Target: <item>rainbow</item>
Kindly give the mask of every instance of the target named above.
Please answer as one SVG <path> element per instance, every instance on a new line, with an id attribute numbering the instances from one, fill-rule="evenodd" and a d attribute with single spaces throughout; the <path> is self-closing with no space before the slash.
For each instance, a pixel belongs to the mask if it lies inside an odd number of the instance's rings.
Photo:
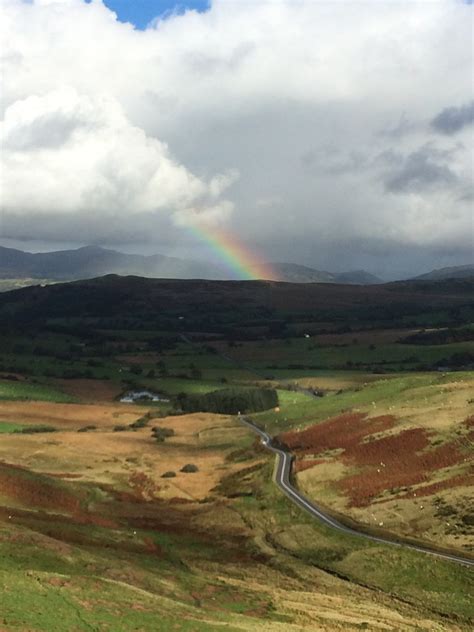
<path id="1" fill-rule="evenodd" d="M 207 244 L 214 255 L 241 280 L 256 280 L 261 279 L 270 280 L 274 280 L 278 279 L 278 275 L 269 263 L 264 262 L 246 247 L 233 235 L 215 227 L 202 224 L 193 224 L 188 227 L 191 233 L 197 238 Z"/>

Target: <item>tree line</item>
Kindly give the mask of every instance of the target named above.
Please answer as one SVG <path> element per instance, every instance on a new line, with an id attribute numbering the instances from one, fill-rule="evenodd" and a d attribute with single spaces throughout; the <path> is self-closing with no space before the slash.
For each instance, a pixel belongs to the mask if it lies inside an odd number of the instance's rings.
<path id="1" fill-rule="evenodd" d="M 245 414 L 253 412 L 257 412 L 274 408 L 278 406 L 278 396 L 275 389 L 259 388 L 250 388 L 232 387 L 201 394 L 179 393 L 176 397 L 174 406 L 184 412 L 209 412 L 227 414 Z"/>

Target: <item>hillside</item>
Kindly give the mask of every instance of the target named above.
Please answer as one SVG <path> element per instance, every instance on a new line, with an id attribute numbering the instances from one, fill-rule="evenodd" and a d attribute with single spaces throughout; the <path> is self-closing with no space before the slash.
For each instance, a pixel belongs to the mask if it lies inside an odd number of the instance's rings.
<path id="1" fill-rule="evenodd" d="M 110 274 L 133 275 L 152 278 L 205 279 L 233 279 L 232 273 L 224 267 L 206 262 L 170 257 L 159 254 L 149 256 L 125 254 L 117 251 L 96 246 L 87 246 L 76 249 L 33 254 L 28 252 L 0 246 L 0 279 L 11 280 L 8 284 L 4 282 L 6 289 L 20 286 L 23 279 L 23 285 L 34 285 L 34 279 L 49 280 L 70 280 L 85 279 Z M 276 273 L 274 280 L 298 283 L 332 283 L 365 284 L 380 283 L 380 279 L 363 271 L 357 271 L 342 273 L 333 273 L 316 270 L 310 267 L 287 263 L 271 264 Z"/>
<path id="2" fill-rule="evenodd" d="M 126 254 L 116 251 L 94 246 L 87 246 L 77 249 L 33 254 L 13 249 L 0 247 L 0 278 L 35 278 L 61 280 L 71 280 L 89 278 L 112 273 L 134 275 L 149 277 L 176 278 L 225 278 L 225 274 L 217 267 L 205 262 L 181 259 L 159 255 L 146 256 Z"/>
<path id="3" fill-rule="evenodd" d="M 382 283 L 381 279 L 363 270 L 352 271 L 341 273 L 333 273 L 326 271 L 321 271 L 302 265 L 287 263 L 273 263 L 272 268 L 277 272 L 278 276 L 277 280 L 296 283 L 336 283 L 345 284 L 368 285 Z"/>
<path id="4" fill-rule="evenodd" d="M 0 297 L 0 320 L 20 319 L 32 322 L 43 318 L 86 317 L 102 317 L 136 319 L 166 324 L 166 328 L 182 327 L 181 316 L 187 325 L 209 330 L 215 327 L 272 325 L 277 328 L 291 315 L 298 316 L 297 320 L 331 321 L 334 327 L 351 322 L 369 322 L 372 327 L 379 321 L 395 322 L 398 318 L 409 322 L 410 317 L 450 310 L 470 309 L 474 301 L 474 280 L 469 279 L 446 282 L 403 282 L 366 286 L 286 283 L 270 281 L 230 281 L 151 279 L 130 276 L 107 275 L 99 278 L 45 286 L 37 286 L 4 293 Z"/>
<path id="5" fill-rule="evenodd" d="M 293 482 L 327 511 L 369 533 L 411 540 L 469 558 L 473 552 L 472 474 L 468 471 L 473 425 L 472 410 L 474 387 L 472 334 L 474 281 L 412 282 L 365 286 L 247 281 L 164 280 L 110 275 L 101 278 L 20 289 L 0 294 L 0 581 L 10 588 L 2 595 L 2 630 L 70 630 L 220 630 L 302 632 L 344 630 L 468 630 L 473 612 L 468 568 L 435 556 L 338 532 L 301 511 L 274 485 L 274 457 L 232 411 L 245 411 L 252 400 L 251 419 L 289 447 L 294 455 Z"/>
<path id="6" fill-rule="evenodd" d="M 453 279 L 470 278 L 474 277 L 474 264 L 470 264 L 468 265 L 459 266 L 440 268 L 442 269 L 436 269 L 428 273 L 414 277 L 414 280 L 434 280 L 432 281 L 440 280 Z"/>

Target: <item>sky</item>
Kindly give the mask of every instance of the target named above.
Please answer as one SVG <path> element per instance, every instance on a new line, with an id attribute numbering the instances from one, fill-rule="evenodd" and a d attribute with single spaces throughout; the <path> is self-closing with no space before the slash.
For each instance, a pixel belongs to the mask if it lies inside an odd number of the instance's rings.
<path id="1" fill-rule="evenodd" d="M 297 263 L 333 271 L 363 268 L 388 279 L 417 274 L 435 268 L 472 262 L 473 240 L 473 99 L 472 4 L 458 0 L 378 1 L 306 0 L 199 0 L 177 4 L 168 0 L 0 0 L 2 48 L 0 244 L 34 251 L 94 243 L 127 251 L 207 258 L 210 254 L 194 228 L 225 231 L 264 260 Z"/>
<path id="2" fill-rule="evenodd" d="M 152 21 L 158 17 L 168 16 L 172 14 L 182 14 L 187 10 L 194 10 L 202 12 L 209 8 L 209 2 L 206 0 L 197 0 L 186 2 L 177 2 L 170 0 L 105 0 L 104 3 L 108 8 L 115 12 L 119 20 L 123 22 L 129 22 L 139 29 L 145 29 Z"/>

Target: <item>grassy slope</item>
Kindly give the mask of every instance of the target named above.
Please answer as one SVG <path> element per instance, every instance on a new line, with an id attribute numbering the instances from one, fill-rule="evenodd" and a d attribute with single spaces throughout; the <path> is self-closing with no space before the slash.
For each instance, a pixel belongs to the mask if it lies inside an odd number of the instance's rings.
<path id="1" fill-rule="evenodd" d="M 374 604 L 395 609 L 408 630 L 409 616 L 429 626 L 420 629 L 443 629 L 442 618 L 456 619 L 459 630 L 467 630 L 469 618 L 474 615 L 470 594 L 473 574 L 465 568 L 415 553 L 378 545 L 330 531 L 307 516 L 286 499 L 271 482 L 272 464 L 269 460 L 251 474 L 233 475 L 223 483 L 222 493 L 255 489 L 255 495 L 230 501 L 229 509 L 242 518 L 256 538 L 241 544 L 241 553 L 248 552 L 251 556 L 236 563 L 221 542 L 224 528 L 222 504 L 207 506 L 207 524 L 214 534 L 214 544 L 204 542 L 192 533 L 181 535 L 134 527 L 133 532 L 125 525 L 113 528 L 69 524 L 64 518 L 52 522 L 44 515 L 35 518 L 17 513 L 0 531 L 0 580 L 2 584 L 2 616 L 5 629 L 61 630 L 65 629 L 170 630 L 214 630 L 224 623 L 231 630 L 278 630 L 301 629 L 291 623 L 294 617 L 280 602 L 284 588 L 296 590 L 292 595 L 294 606 L 304 612 L 307 606 L 316 606 L 322 585 L 325 601 L 335 594 L 347 599 L 347 613 L 351 612 L 350 595 L 342 578 L 351 582 L 360 604 L 368 600 L 365 620 L 374 621 Z M 314 627 L 300 621 L 305 629 L 327 630 L 312 614 Z M 149 549 L 150 538 L 158 548 L 158 554 Z M 329 572 L 328 578 L 320 574 L 319 568 Z M 75 483 L 66 483 L 70 491 L 74 490 Z"/>
<path id="2" fill-rule="evenodd" d="M 231 461 L 242 463 L 259 455 L 264 465 L 241 475 L 231 475 L 202 502 L 190 505 L 166 501 L 156 504 L 122 501 L 115 506 L 112 491 L 93 487 L 84 495 L 84 483 L 27 473 L 23 477 L 37 477 L 42 489 L 80 494 L 82 516 L 71 515 L 65 510 L 53 516 L 49 496 L 39 504 L 4 497 L 0 514 L 0 577 L 4 590 L 0 623 L 7 629 L 213 630 L 218 629 L 273 630 L 306 629 L 377 629 L 379 623 L 392 629 L 467 630 L 474 612 L 469 597 L 472 590 L 472 573 L 462 567 L 413 552 L 378 545 L 330 531 L 293 506 L 271 482 L 272 459 L 250 444 L 251 438 L 237 441 Z M 268 340 L 222 349 L 246 366 L 287 381 L 312 376 L 316 387 L 319 378 L 352 381 L 338 395 L 336 387 L 322 399 L 280 389 L 280 412 L 269 411 L 255 417 L 272 432 L 312 424 L 351 408 L 372 411 L 405 405 L 422 406 L 429 387 L 441 389 L 463 375 L 397 373 L 423 362 L 431 363 L 454 353 L 473 349 L 471 345 L 426 346 L 402 345 L 375 341 L 375 349 L 366 344 L 323 346 L 301 336 L 290 341 Z M 59 318 L 55 322 L 101 328 L 105 347 L 88 340 L 73 362 L 57 357 L 81 341 L 80 336 L 36 331 L 36 339 L 3 336 L 3 368 L 14 373 L 15 366 L 35 372 L 45 383 L 0 382 L 0 398 L 71 402 L 45 378 L 45 371 L 78 368 L 91 371 L 93 379 L 107 377 L 118 384 L 129 377 L 156 390 L 202 392 L 225 386 L 220 378 L 236 383 L 260 379 L 258 375 L 205 349 L 182 344 L 160 354 L 147 352 L 146 342 L 158 334 L 168 336 L 165 319 L 161 325 L 152 319 L 172 317 L 151 305 L 148 324 L 133 322 L 134 330 L 120 327 L 115 315 L 97 320 Z M 190 311 L 200 326 L 208 324 L 207 311 L 231 328 L 235 320 L 258 318 L 258 314 L 234 314 L 231 303 L 223 307 L 204 291 L 197 297 L 206 307 Z M 441 300 L 439 313 L 399 315 L 402 321 L 434 324 L 448 319 L 451 299 Z M 372 382 L 374 375 L 334 370 L 350 362 L 368 371 L 377 366 L 398 372 Z M 143 377 L 156 366 L 159 358 L 172 376 L 161 379 Z M 137 377 L 120 372 L 121 366 L 133 364 L 137 355 L 144 374 Z M 191 364 L 202 373 L 202 379 L 180 379 L 175 374 L 191 372 Z M 176 292 L 163 301 L 164 288 L 157 293 L 160 305 L 183 301 Z M 152 516 L 154 527 L 139 525 L 137 517 Z M 40 343 L 47 348 L 47 355 L 35 355 L 34 346 Z M 237 547 L 233 541 L 237 527 L 243 530 Z M 96 525 L 97 516 L 111 519 L 110 524 Z M 113 345 L 124 342 L 131 348 L 118 351 Z M 211 435 L 201 434 L 203 450 Z M 283 297 L 279 310 L 293 303 Z M 144 293 L 140 288 L 137 301 L 139 311 Z M 90 361 L 99 360 L 104 365 L 96 368 Z M 41 293 L 56 295 L 56 287 Z M 104 307 L 101 287 L 98 305 Z M 348 622 L 336 618 L 348 613 Z M 60 310 L 69 302 L 58 301 Z M 322 327 L 312 322 L 315 332 Z M 230 450 L 227 434 L 225 449 Z"/>
<path id="3" fill-rule="evenodd" d="M 256 485 L 264 490 L 255 503 L 242 503 L 241 510 L 258 523 L 273 522 L 274 526 L 268 536 L 277 549 L 282 549 L 298 558 L 358 583 L 375 588 L 411 603 L 423 604 L 427 609 L 445 615 L 454 615 L 467 623 L 474 615 L 474 605 L 470 595 L 474 587 L 474 578 L 471 570 L 463 566 L 443 561 L 413 551 L 381 545 L 336 532 L 320 524 L 288 501 L 269 480 L 270 468 L 256 474 Z"/>
<path id="4" fill-rule="evenodd" d="M 46 384 L 37 384 L 9 381 L 0 381 L 0 400 L 21 400 L 42 401 L 66 403 L 75 402 L 74 398 L 64 393 L 53 387 Z"/>
<path id="5" fill-rule="evenodd" d="M 432 386 L 443 386 L 472 376 L 471 372 L 458 372 L 449 374 L 435 373 L 406 374 L 398 377 L 388 376 L 339 393 L 333 392 L 321 398 L 315 398 L 303 393 L 279 390 L 280 412 L 269 411 L 255 415 L 255 420 L 264 425 L 270 432 L 275 433 L 294 428 L 301 428 L 352 409 L 370 411 L 375 414 L 378 409 L 395 408 L 401 401 L 405 405 L 411 404 L 422 407 L 426 404 L 426 392 L 422 389 Z"/>
<path id="6" fill-rule="evenodd" d="M 365 344 L 354 344 L 322 345 L 304 338 L 294 338 L 285 340 L 269 340 L 258 342 L 245 342 L 242 346 L 229 349 L 229 355 L 251 367 L 260 368 L 280 368 L 298 365 L 303 368 L 307 366 L 323 369 L 332 369 L 343 368 L 347 363 L 394 368 L 398 370 L 402 367 L 409 368 L 423 363 L 430 364 L 457 353 L 469 351 L 474 351 L 474 342 L 453 343 L 448 345 L 382 344 L 369 345 Z"/>
<path id="7" fill-rule="evenodd" d="M 367 524 L 380 523 L 393 532 L 422 538 L 439 544 L 472 550 L 472 529 L 466 521 L 471 512 L 468 459 L 472 450 L 466 437 L 467 429 L 461 422 L 474 412 L 474 385 L 472 372 L 408 374 L 398 377 L 382 378 L 339 393 L 331 393 L 322 398 L 312 398 L 301 393 L 281 392 L 280 412 L 270 411 L 253 416 L 273 434 L 292 429 L 303 429 L 350 410 L 366 412 L 371 416 L 390 414 L 396 418 L 395 433 L 412 428 L 425 429 L 431 440 L 431 449 L 455 442 L 461 455 L 456 463 L 448 467 L 440 462 L 437 468 L 425 474 L 425 480 L 412 488 L 405 488 L 406 498 L 394 481 L 382 495 L 376 494 L 368 506 L 354 507 L 349 502 L 345 488 L 338 485 L 344 478 L 365 471 L 342 458 L 341 451 L 328 454 L 315 448 L 316 458 L 324 457 L 321 462 L 298 474 L 296 480 L 305 492 L 327 506 Z M 444 481 L 447 487 L 424 494 L 425 486 Z M 450 486 L 449 480 L 457 476 L 460 481 Z M 407 461 L 410 451 L 407 445 Z M 417 501 L 417 495 L 423 498 Z M 374 469 L 373 476 L 378 476 Z"/>
<path id="8" fill-rule="evenodd" d="M 20 431 L 27 426 L 21 424 L 4 421 L 0 421 L 0 434 L 6 433 L 5 434 L 14 432 L 19 431 Z"/>

